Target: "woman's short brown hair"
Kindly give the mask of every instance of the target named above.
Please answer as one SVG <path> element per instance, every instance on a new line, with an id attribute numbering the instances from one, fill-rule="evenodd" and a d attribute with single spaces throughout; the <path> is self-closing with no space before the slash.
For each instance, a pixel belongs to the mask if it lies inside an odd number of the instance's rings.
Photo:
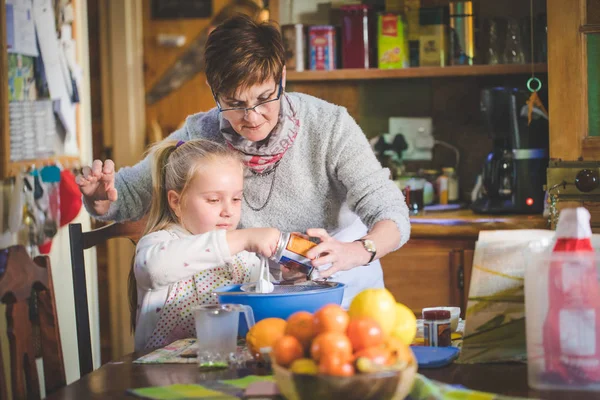
<path id="1" fill-rule="evenodd" d="M 268 22 L 257 23 L 249 17 L 244 15 L 239 15 L 226 20 L 211 32 L 206 42 L 205 55 L 206 74 L 208 82 L 214 93 L 229 96 L 234 95 L 238 89 L 244 89 L 264 82 L 272 78 L 278 83 L 282 77 L 282 73 L 285 62 L 285 53 L 282 38 L 278 27 L 272 23 Z"/>

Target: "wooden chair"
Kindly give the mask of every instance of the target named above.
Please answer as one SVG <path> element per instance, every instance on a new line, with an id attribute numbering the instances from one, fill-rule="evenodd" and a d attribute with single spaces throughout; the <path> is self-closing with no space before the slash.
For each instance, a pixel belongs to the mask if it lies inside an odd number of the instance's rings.
<path id="1" fill-rule="evenodd" d="M 81 223 L 69 224 L 70 246 L 73 281 L 78 344 L 80 375 L 84 376 L 93 370 L 93 365 L 90 326 L 88 306 L 84 256 L 84 250 L 91 248 L 110 239 L 117 238 L 128 238 L 135 244 L 139 240 L 146 223 L 146 219 L 123 223 L 114 223 L 83 233 Z"/>
<path id="2" fill-rule="evenodd" d="M 0 250 L 0 301 L 6 305 L 7 333 L 9 345 L 13 399 L 41 399 L 39 381 L 36 365 L 36 357 L 42 356 L 46 395 L 66 385 L 66 378 L 57 315 L 50 263 L 48 256 L 37 257 L 33 261 L 22 245 Z M 2 349 L 0 349 L 0 399 L 8 399 L 2 362 Z"/>

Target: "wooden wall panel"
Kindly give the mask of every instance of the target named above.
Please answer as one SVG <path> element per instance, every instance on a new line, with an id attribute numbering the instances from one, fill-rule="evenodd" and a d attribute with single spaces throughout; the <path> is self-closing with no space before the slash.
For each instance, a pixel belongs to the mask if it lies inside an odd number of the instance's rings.
<path id="1" fill-rule="evenodd" d="M 209 26 L 210 18 L 200 19 L 156 20 L 151 19 L 151 12 L 150 1 L 144 1 L 143 16 L 144 56 L 144 84 L 147 92 L 174 63 L 178 58 L 203 30 Z M 147 126 L 151 126 L 151 121 L 156 120 L 163 130 L 163 134 L 167 135 L 176 129 L 185 119 L 188 115 L 211 109 L 215 104 L 206 82 L 206 76 L 202 73 L 198 73 L 194 78 L 187 82 L 180 88 L 151 106 L 146 106 L 146 116 Z M 182 35 L 186 37 L 186 45 L 180 48 L 162 47 L 157 42 L 158 34 L 169 34 Z M 213 0 L 213 15 L 227 4 L 228 0 Z"/>
<path id="2" fill-rule="evenodd" d="M 289 83 L 286 87 L 286 91 L 299 92 L 309 94 L 334 104 L 342 106 L 347 108 L 350 115 L 360 122 L 360 109 L 359 105 L 360 101 L 359 82 L 354 82 L 327 82 Z"/>
<path id="3" fill-rule="evenodd" d="M 421 79 L 354 81 L 344 81 L 296 82 L 288 84 L 287 90 L 306 93 L 345 107 L 356 120 L 369 138 L 388 132 L 389 117 L 431 117 L 433 121 L 435 139 L 449 143 L 457 147 L 461 155 L 458 172 L 461 198 L 468 200 L 477 176 L 481 172 L 484 160 L 492 147 L 492 142 L 479 112 L 480 93 L 482 88 L 500 86 L 510 86 L 525 89 L 528 75 L 516 75 L 514 76 L 497 76 Z M 455 166 L 455 153 L 444 146 L 434 146 L 432 161 L 406 161 L 405 165 L 408 172 L 417 172 L 420 168 L 440 170 L 442 167 Z M 538 74 L 543 84 L 547 87 L 547 74 Z"/>

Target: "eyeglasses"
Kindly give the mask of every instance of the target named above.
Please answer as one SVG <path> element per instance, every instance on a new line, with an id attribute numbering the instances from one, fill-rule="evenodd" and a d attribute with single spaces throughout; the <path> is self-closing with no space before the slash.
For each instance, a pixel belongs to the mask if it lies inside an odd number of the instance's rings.
<path id="1" fill-rule="evenodd" d="M 261 102 L 252 107 L 242 107 L 222 108 L 219 102 L 215 93 L 211 88 L 212 93 L 219 112 L 225 114 L 233 116 L 241 117 L 245 117 L 249 111 L 253 111 L 261 115 L 266 113 L 271 110 L 271 108 L 274 104 L 274 102 L 279 101 L 281 96 L 283 92 L 282 80 L 281 78 L 279 85 L 279 89 L 276 97 L 272 99 Z"/>

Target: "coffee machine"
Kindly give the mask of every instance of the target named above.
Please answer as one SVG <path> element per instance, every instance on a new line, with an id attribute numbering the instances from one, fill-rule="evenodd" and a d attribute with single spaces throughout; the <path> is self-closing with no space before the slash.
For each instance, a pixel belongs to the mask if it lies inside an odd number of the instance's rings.
<path id="1" fill-rule="evenodd" d="M 528 91 L 505 87 L 496 87 L 482 90 L 480 108 L 487 130 L 493 141 L 493 146 L 484 163 L 482 178 L 482 187 L 478 197 L 470 206 L 475 213 L 490 214 L 506 214 L 510 213 L 527 214 L 542 213 L 544 206 L 544 186 L 546 182 L 546 170 L 548 166 L 548 116 L 540 109 L 534 106 L 531 124 L 528 124 L 528 106 L 526 102 L 530 95 Z"/>

